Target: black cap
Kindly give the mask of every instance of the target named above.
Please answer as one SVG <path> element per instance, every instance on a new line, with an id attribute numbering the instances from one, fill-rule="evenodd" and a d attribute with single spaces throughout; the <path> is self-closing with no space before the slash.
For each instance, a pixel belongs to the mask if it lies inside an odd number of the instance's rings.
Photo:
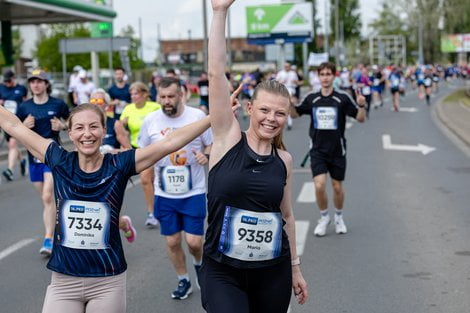
<path id="1" fill-rule="evenodd" d="M 14 72 L 10 70 L 7 70 L 3 75 L 3 81 L 6 82 L 10 82 L 15 76 Z"/>

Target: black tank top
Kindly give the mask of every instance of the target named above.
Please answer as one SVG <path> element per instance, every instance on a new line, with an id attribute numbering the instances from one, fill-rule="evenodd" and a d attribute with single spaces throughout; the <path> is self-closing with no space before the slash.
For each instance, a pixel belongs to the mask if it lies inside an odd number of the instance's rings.
<path id="1" fill-rule="evenodd" d="M 272 154 L 263 156 L 256 154 L 248 145 L 245 133 L 242 133 L 242 139 L 224 155 L 222 159 L 210 170 L 208 178 L 208 226 L 204 248 L 204 255 L 209 257 L 216 261 L 240 268 L 257 268 L 275 264 L 284 260 L 290 256 L 289 244 L 287 235 L 282 227 L 280 253 L 275 259 L 260 261 L 245 261 L 227 256 L 219 251 L 219 242 L 224 222 L 224 215 L 227 206 L 257 212 L 271 212 L 280 213 L 280 206 L 283 196 L 283 192 L 286 182 L 287 170 L 283 161 L 279 156 L 276 148 L 272 146 Z M 282 220 L 283 227 L 286 222 Z"/>

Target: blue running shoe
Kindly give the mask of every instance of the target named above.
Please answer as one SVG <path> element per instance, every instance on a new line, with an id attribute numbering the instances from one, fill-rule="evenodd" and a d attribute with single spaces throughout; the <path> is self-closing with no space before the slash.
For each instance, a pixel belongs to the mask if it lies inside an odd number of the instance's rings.
<path id="1" fill-rule="evenodd" d="M 52 238 L 44 238 L 43 244 L 40 250 L 39 251 L 40 254 L 46 257 L 48 257 L 51 255 L 52 251 L 53 244 L 52 242 Z"/>
<path id="2" fill-rule="evenodd" d="M 192 289 L 190 281 L 186 280 L 187 279 L 183 279 L 179 281 L 177 288 L 171 295 L 173 299 L 179 300 L 183 300 L 187 298 L 192 293 Z"/>

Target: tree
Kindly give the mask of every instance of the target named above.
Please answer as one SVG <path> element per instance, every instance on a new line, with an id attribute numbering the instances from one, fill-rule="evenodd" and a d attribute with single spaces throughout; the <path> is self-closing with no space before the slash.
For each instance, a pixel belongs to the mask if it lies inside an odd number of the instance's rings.
<path id="1" fill-rule="evenodd" d="M 470 6 L 468 1 L 462 0 L 446 0 L 443 4 L 443 11 L 444 31 L 449 34 L 462 33 L 470 33 Z"/>
<path id="2" fill-rule="evenodd" d="M 34 55 L 38 60 L 40 67 L 52 72 L 62 72 L 62 57 L 58 48 L 60 39 L 71 38 L 87 38 L 91 35 L 87 24 L 53 24 L 55 25 L 46 26 L 41 33 Z M 130 25 L 121 30 L 121 36 L 131 37 L 131 47 L 129 51 L 130 64 L 132 69 L 136 69 L 143 68 L 145 64 L 138 56 L 139 41 L 135 36 L 135 32 Z M 91 68 L 91 62 L 90 53 L 82 53 L 78 54 L 67 54 L 67 71 L 70 72 L 75 65 L 80 65 L 86 69 Z M 109 68 L 109 57 L 107 52 L 99 53 L 100 68 Z M 121 60 L 118 52 L 113 52 L 113 67 L 121 66 Z"/>
<path id="3" fill-rule="evenodd" d="M 62 72 L 62 58 L 59 49 L 59 40 L 65 38 L 90 37 L 90 31 L 82 24 L 53 24 L 45 27 L 42 31 L 36 47 L 34 55 L 38 60 L 39 66 L 51 72 Z M 82 54 L 73 54 L 67 55 L 67 71 L 72 71 L 73 66 L 78 64 L 85 68 L 90 68 L 90 56 L 87 52 Z"/>
<path id="4" fill-rule="evenodd" d="M 359 0 L 334 0 L 330 0 L 330 6 L 331 10 L 330 19 L 330 26 L 333 33 L 333 40 L 340 39 L 341 31 L 341 24 L 343 27 L 343 31 L 342 31 L 345 41 L 356 39 L 360 37 L 361 29 L 362 25 L 359 7 Z M 339 34 L 336 34 L 335 5 L 336 1 L 338 2 L 339 20 Z"/>

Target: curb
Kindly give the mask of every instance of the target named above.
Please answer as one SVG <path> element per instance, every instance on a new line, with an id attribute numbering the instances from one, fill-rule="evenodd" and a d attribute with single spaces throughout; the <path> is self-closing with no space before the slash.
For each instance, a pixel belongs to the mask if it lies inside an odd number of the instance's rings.
<path id="1" fill-rule="evenodd" d="M 436 124 L 440 129 L 444 135 L 448 137 L 460 150 L 470 158 L 470 134 L 466 134 L 461 130 L 457 127 L 453 126 L 452 120 L 445 112 L 443 100 L 447 95 L 443 96 L 436 101 L 431 114 L 433 119 Z M 470 118 L 470 112 L 469 115 Z"/>

